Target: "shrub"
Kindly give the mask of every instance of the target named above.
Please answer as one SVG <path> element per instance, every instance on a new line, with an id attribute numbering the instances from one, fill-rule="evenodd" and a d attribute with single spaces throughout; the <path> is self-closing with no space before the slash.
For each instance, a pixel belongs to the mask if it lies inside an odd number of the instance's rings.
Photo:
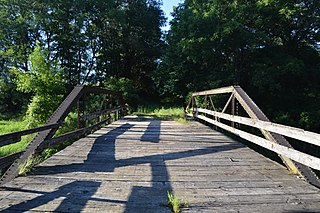
<path id="1" fill-rule="evenodd" d="M 57 62 L 49 60 L 48 53 L 47 51 L 43 50 L 38 46 L 37 46 L 34 51 L 29 57 L 31 67 L 29 72 L 25 72 L 16 68 L 12 68 L 12 73 L 16 76 L 15 81 L 18 90 L 22 92 L 29 93 L 33 94 L 33 96 L 27 110 L 26 115 L 26 119 L 28 122 L 28 129 L 43 124 L 57 107 L 62 100 L 64 92 L 63 78 L 63 74 L 62 70 Z"/>

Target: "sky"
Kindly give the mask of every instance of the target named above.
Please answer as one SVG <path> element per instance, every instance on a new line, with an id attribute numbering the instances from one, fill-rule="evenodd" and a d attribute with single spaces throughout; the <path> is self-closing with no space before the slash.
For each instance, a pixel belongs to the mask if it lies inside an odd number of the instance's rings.
<path id="1" fill-rule="evenodd" d="M 169 22 L 172 18 L 173 17 L 169 14 L 172 12 L 173 12 L 173 7 L 178 5 L 178 4 L 183 2 L 183 0 L 162 0 L 163 2 L 162 9 L 164 12 L 167 19 L 167 25 L 163 27 L 162 26 L 162 30 L 166 30 L 166 31 L 170 29 Z"/>

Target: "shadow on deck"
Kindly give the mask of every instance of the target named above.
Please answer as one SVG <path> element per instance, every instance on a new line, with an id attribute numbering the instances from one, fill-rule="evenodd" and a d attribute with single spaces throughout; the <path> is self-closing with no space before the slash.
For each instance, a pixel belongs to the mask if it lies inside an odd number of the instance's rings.
<path id="1" fill-rule="evenodd" d="M 99 206 L 95 210 L 103 212 L 104 208 L 102 203 L 107 203 L 111 205 L 123 205 L 122 211 L 127 212 L 169 212 L 169 209 L 163 206 L 158 205 L 165 204 L 166 200 L 167 191 L 174 192 L 167 167 L 166 161 L 181 159 L 217 153 L 225 152 L 246 147 L 239 143 L 227 143 L 224 145 L 214 145 L 196 149 L 157 154 L 148 154 L 141 156 L 116 159 L 116 149 L 117 139 L 121 136 L 135 128 L 139 121 L 126 119 L 123 124 L 101 135 L 95 139 L 93 135 L 87 137 L 94 141 L 83 163 L 68 163 L 61 165 L 39 165 L 29 178 L 53 176 L 58 174 L 62 175 L 68 173 L 90 173 L 92 176 L 90 180 L 83 179 L 79 179 L 60 186 L 53 191 L 49 192 L 38 190 L 29 190 L 17 187 L 6 186 L 1 188 L 2 191 L 6 191 L 24 193 L 37 195 L 36 197 L 32 196 L 20 202 L 3 209 L 2 212 L 12 212 L 27 211 L 35 209 L 51 202 L 61 201 L 50 211 L 59 212 L 72 212 L 89 211 L 86 208 L 89 202 L 100 202 Z M 94 180 L 96 174 L 101 173 L 107 175 L 114 172 L 117 169 L 132 166 L 142 165 L 149 164 L 151 169 L 151 178 L 150 182 L 151 186 L 132 186 L 129 195 L 126 199 L 113 199 L 99 198 L 95 196 L 97 192 L 102 186 L 103 181 L 98 178 Z M 144 120 L 149 123 L 138 140 L 146 146 L 161 143 L 161 129 L 162 121 L 156 120 Z M 107 195 L 109 189 L 103 190 Z M 145 204 L 146 200 L 151 201 L 149 204 Z M 9 202 L 4 199 L 0 202 Z M 300 211 L 286 211 L 289 212 L 302 212 Z M 192 207 L 188 210 L 192 211 Z M 44 209 L 45 211 L 50 209 Z"/>
<path id="2" fill-rule="evenodd" d="M 120 200 L 98 199 L 101 202 L 126 204 L 125 212 L 135 212 L 138 206 L 143 205 L 143 199 L 161 195 L 166 196 L 167 191 L 172 191 L 168 172 L 165 163 L 166 160 L 186 158 L 199 155 L 203 155 L 235 149 L 244 147 L 241 145 L 228 145 L 208 147 L 202 149 L 198 149 L 164 154 L 149 155 L 140 157 L 135 157 L 118 160 L 115 159 L 115 153 L 116 139 L 135 125 L 126 123 L 114 129 L 107 133 L 96 138 L 87 156 L 87 159 L 82 163 L 74 163 L 65 165 L 45 166 L 40 166 L 34 171 L 32 175 L 49 175 L 76 172 L 87 172 L 91 173 L 102 172 L 113 172 L 115 168 L 150 163 L 152 171 L 152 187 L 133 186 L 131 193 L 128 200 Z M 4 212 L 10 212 L 22 210 L 26 211 L 45 204 L 58 198 L 64 198 L 60 205 L 53 211 L 57 212 L 64 211 L 80 212 L 89 200 L 98 200 L 92 197 L 100 186 L 102 182 L 92 181 L 74 181 L 74 182 L 61 186 L 57 190 L 49 193 L 45 192 L 28 190 L 23 190 L 7 187 L 2 187 L 2 190 L 15 191 L 40 194 L 42 195 L 31 200 L 25 201 L 5 209 Z M 151 120 L 140 139 L 144 143 L 159 143 L 160 139 L 161 125 L 161 120 Z"/>

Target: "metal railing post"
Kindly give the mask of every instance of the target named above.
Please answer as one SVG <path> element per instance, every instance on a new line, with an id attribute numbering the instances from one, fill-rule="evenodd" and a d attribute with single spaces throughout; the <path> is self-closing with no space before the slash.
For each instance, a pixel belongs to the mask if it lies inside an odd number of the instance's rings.
<path id="1" fill-rule="evenodd" d="M 232 96 L 231 109 L 231 113 L 234 117 L 235 113 L 235 96 Z M 231 125 L 234 129 L 235 125 L 235 124 L 232 120 Z"/>

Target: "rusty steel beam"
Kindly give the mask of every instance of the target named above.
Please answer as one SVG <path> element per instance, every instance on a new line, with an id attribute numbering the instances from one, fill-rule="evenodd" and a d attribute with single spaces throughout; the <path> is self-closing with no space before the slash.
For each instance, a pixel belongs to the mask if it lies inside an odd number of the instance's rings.
<path id="1" fill-rule="evenodd" d="M 60 125 L 60 123 L 56 123 L 54 124 L 46 125 L 39 127 L 35 128 L 12 133 L 3 135 L 0 136 L 0 147 L 14 143 L 19 142 L 21 139 L 21 137 L 27 135 L 39 132 L 41 131 L 50 129 L 59 127 Z"/>
<path id="2" fill-rule="evenodd" d="M 11 165 L 15 160 L 21 156 L 22 152 L 17 152 L 19 153 L 16 153 L 6 156 L 0 158 L 0 170 L 5 168 Z"/>
<path id="3" fill-rule="evenodd" d="M 43 127 L 40 127 L 36 130 L 39 130 L 38 133 L 23 152 L 13 162 L 5 172 L 0 181 L 0 186 L 7 182 L 11 180 L 17 176 L 19 171 L 19 166 L 24 164 L 30 156 L 34 154 L 38 148 L 43 142 L 51 139 L 62 124 L 63 121 L 70 112 L 72 108 L 84 94 L 88 93 L 92 93 L 107 94 L 116 96 L 121 104 L 122 107 L 125 107 L 123 98 L 120 93 L 96 87 L 77 85 L 69 94 L 56 110 L 47 121 Z M 83 131 L 86 132 L 100 126 L 104 121 L 104 123 L 110 119 L 108 118 L 90 127 L 84 129 Z M 63 136 L 65 137 L 65 139 L 76 135 L 83 130 L 79 130 Z"/>
<path id="4" fill-rule="evenodd" d="M 106 122 L 110 121 L 111 118 L 108 118 L 103 120 L 98 123 L 85 128 L 83 128 L 70 132 L 66 133 L 50 139 L 46 140 L 37 148 L 37 152 L 41 152 L 42 151 L 46 148 L 65 142 L 66 140 L 70 140 L 86 136 L 96 129 L 96 128 L 101 126 L 101 125 L 106 123 Z"/>

